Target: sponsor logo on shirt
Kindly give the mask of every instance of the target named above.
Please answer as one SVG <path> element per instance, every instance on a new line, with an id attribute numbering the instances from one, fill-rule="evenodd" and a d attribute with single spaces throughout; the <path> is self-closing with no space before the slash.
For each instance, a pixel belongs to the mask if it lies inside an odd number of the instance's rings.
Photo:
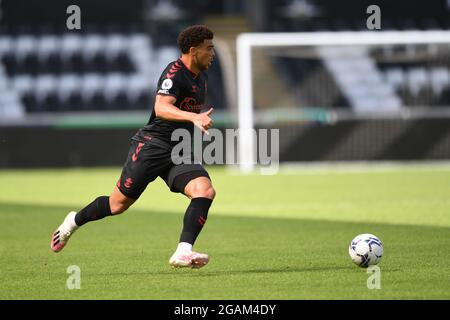
<path id="1" fill-rule="evenodd" d="M 197 102 L 195 98 L 191 97 L 186 97 L 180 104 L 180 109 L 191 112 L 200 113 L 203 107 L 203 105 L 201 104 L 197 104 Z"/>

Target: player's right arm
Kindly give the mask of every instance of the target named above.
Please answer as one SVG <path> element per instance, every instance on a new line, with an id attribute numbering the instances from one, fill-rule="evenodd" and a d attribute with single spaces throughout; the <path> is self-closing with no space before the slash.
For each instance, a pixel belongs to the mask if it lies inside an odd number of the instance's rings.
<path id="1" fill-rule="evenodd" d="M 198 114 L 181 110 L 175 106 L 176 99 L 174 96 L 166 95 L 156 95 L 154 108 L 156 116 L 160 118 L 168 121 L 191 122 L 200 129 L 207 134 L 208 134 L 207 130 L 212 126 L 213 122 L 209 116 L 212 112 L 214 108 L 210 108 L 207 112 L 205 112 Z"/>

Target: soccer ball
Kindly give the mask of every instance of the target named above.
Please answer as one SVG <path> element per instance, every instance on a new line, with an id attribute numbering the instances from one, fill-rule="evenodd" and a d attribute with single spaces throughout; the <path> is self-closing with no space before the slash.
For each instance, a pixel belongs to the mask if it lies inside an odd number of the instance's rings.
<path id="1" fill-rule="evenodd" d="M 375 265 L 380 263 L 382 256 L 383 252 L 383 248 L 382 243 L 380 239 L 374 235 L 370 234 L 360 234 L 355 237 L 351 242 L 348 249 L 349 254 L 351 258 L 354 263 L 361 267 L 366 268 L 371 265 Z"/>

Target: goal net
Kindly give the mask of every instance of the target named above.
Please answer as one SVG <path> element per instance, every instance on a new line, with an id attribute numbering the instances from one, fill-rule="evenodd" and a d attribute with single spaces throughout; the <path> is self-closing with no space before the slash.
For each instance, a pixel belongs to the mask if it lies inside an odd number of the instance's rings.
<path id="1" fill-rule="evenodd" d="M 325 32 L 303 33 L 252 33 L 242 34 L 237 38 L 238 116 L 240 133 L 239 146 L 239 164 L 242 172 L 249 172 L 254 168 L 256 161 L 254 157 L 255 140 L 250 131 L 257 126 L 274 127 L 283 122 L 316 121 L 329 122 L 347 118 L 382 118 L 423 117 L 448 115 L 450 110 L 450 31 L 402 31 L 400 32 Z"/>

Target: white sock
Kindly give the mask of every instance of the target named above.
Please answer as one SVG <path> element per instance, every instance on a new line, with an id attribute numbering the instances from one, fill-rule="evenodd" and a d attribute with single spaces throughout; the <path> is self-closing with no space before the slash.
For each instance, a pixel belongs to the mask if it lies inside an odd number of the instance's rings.
<path id="1" fill-rule="evenodd" d="M 178 252 L 191 252 L 192 250 L 192 244 L 185 242 L 180 242 L 178 245 L 177 249 L 175 250 Z"/>
<path id="2" fill-rule="evenodd" d="M 72 231 L 76 230 L 79 226 L 75 223 L 75 215 L 77 214 L 73 214 L 66 218 L 68 219 L 66 220 L 69 226 L 71 231 Z"/>

